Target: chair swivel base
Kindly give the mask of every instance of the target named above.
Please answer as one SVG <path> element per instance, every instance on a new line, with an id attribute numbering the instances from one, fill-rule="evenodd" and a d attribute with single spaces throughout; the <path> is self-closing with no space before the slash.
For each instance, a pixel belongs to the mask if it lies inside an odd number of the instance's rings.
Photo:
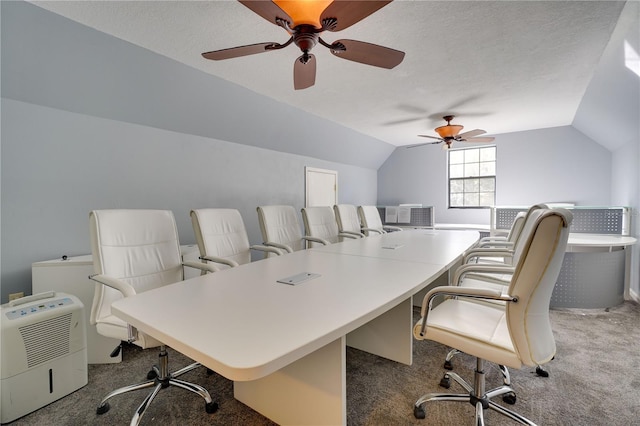
<path id="1" fill-rule="evenodd" d="M 218 404 L 212 400 L 208 391 L 204 388 L 198 385 L 174 378 L 201 366 L 199 363 L 194 363 L 177 371 L 172 374 L 168 372 L 168 354 L 164 346 L 161 346 L 159 368 L 153 365 L 153 371 L 156 374 L 149 373 L 147 377 L 156 376 L 144 382 L 119 388 L 111 392 L 102 399 L 96 411 L 99 415 L 109 412 L 110 406 L 108 401 L 111 397 L 128 392 L 153 387 L 152 391 L 143 401 L 137 409 L 130 423 L 131 426 L 138 425 L 146 410 L 157 395 L 161 389 L 173 386 L 181 388 L 190 391 L 199 395 L 205 400 L 205 409 L 207 413 L 212 413 L 216 412 L 218 408 Z"/>
<path id="2" fill-rule="evenodd" d="M 457 374 L 452 372 L 446 372 L 445 378 L 451 378 L 465 389 L 467 393 L 456 394 L 444 393 L 430 393 L 425 395 L 418 399 L 414 405 L 414 416 L 418 419 L 424 419 L 426 416 L 425 403 L 431 401 L 448 401 L 467 402 L 474 406 L 476 410 L 475 417 L 475 426 L 484 426 L 484 411 L 488 409 L 492 409 L 506 416 L 519 423 L 531 426 L 535 426 L 535 424 L 523 416 L 490 400 L 497 396 L 515 394 L 510 386 L 504 385 L 486 392 L 484 390 L 485 379 L 483 369 L 483 360 L 478 359 L 474 377 L 475 388 Z"/>

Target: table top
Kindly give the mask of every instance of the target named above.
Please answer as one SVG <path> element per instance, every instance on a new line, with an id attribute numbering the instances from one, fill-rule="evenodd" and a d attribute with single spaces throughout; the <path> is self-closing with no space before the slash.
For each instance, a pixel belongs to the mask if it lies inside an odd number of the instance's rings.
<path id="1" fill-rule="evenodd" d="M 134 326 L 231 380 L 241 381 L 258 379 L 272 373 L 354 330 L 405 300 L 423 288 L 447 269 L 478 237 L 472 233 L 465 238 L 451 233 L 449 240 L 444 235 L 432 240 L 431 250 L 438 254 L 431 263 L 399 259 L 347 254 L 311 249 L 258 261 L 170 285 L 115 302 L 111 307 L 114 313 Z M 276 282 L 281 279 L 304 272 L 320 275 L 295 286 Z M 369 244 L 369 237 L 361 240 L 365 251 Z M 439 256 L 441 252 L 450 253 L 450 258 Z"/>
<path id="2" fill-rule="evenodd" d="M 476 231 L 417 229 L 411 229 L 398 232 L 374 235 L 360 239 L 346 239 L 343 243 L 317 247 L 312 250 L 343 254 L 400 260 L 409 262 L 434 263 L 450 267 L 460 253 L 460 247 L 468 248 L 478 240 L 480 234 Z"/>
<path id="3" fill-rule="evenodd" d="M 613 235 L 578 233 L 570 233 L 568 240 L 568 247 L 576 246 L 593 247 L 604 247 L 627 246 L 635 244 L 637 240 L 633 237 L 611 234 Z"/>

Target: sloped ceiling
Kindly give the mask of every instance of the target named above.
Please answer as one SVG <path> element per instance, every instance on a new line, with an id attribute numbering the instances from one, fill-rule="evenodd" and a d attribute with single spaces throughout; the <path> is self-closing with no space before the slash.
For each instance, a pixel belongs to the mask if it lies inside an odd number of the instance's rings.
<path id="1" fill-rule="evenodd" d="M 325 33 L 324 38 L 329 42 L 342 38 L 361 40 L 406 51 L 405 61 L 390 71 L 338 59 L 320 45 L 314 49 L 318 64 L 316 86 L 295 92 L 292 82 L 293 62 L 301 52 L 293 45 L 283 50 L 217 62 L 202 59 L 201 52 L 267 41 L 285 42 L 288 36 L 282 29 L 269 23 L 236 1 L 32 1 L 38 6 L 239 85 L 396 146 L 425 142 L 417 134 L 435 134 L 432 129 L 444 123 L 441 116 L 455 113 L 457 122 L 468 130 L 479 128 L 493 134 L 570 125 L 619 18 L 624 2 L 609 1 L 411 1 L 396 0 L 360 22 L 338 33 Z"/>

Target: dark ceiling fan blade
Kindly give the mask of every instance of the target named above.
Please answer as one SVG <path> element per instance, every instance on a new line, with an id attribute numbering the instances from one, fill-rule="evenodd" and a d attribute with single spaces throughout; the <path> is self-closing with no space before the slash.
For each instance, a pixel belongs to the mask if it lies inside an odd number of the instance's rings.
<path id="1" fill-rule="evenodd" d="M 382 68 L 391 69 L 401 63 L 405 55 L 404 52 L 378 45 L 360 41 L 344 39 L 336 41 L 332 44 L 331 53 L 338 57 L 349 60 Z"/>
<path id="2" fill-rule="evenodd" d="M 237 0 L 242 4 L 271 23 L 277 25 L 276 18 L 280 18 L 286 20 L 292 25 L 293 21 L 286 12 L 283 11 L 278 5 L 273 2 L 268 0 L 251 1 Z"/>
<path id="3" fill-rule="evenodd" d="M 381 1 L 357 1 L 335 0 L 322 12 L 320 20 L 322 23 L 325 19 L 336 18 L 336 25 L 330 26 L 326 29 L 333 32 L 343 30 L 365 18 L 391 2 L 391 0 Z"/>
<path id="4" fill-rule="evenodd" d="M 316 62 L 314 54 L 308 54 L 305 61 L 305 56 L 304 54 L 297 58 L 294 64 L 294 89 L 297 90 L 305 89 L 314 85 L 315 84 L 316 70 Z"/>
<path id="5" fill-rule="evenodd" d="M 478 136 L 482 134 L 486 133 L 486 131 L 480 129 L 477 129 L 469 131 L 460 134 L 456 136 L 456 139 L 468 139 L 472 137 Z"/>
<path id="6" fill-rule="evenodd" d="M 493 137 L 477 137 L 473 138 L 467 138 L 459 141 L 464 142 L 492 142 L 496 139 Z"/>
<path id="7" fill-rule="evenodd" d="M 420 137 L 430 138 L 439 140 L 441 143 L 443 140 L 442 138 L 428 135 L 417 135 Z"/>
<path id="8" fill-rule="evenodd" d="M 269 46 L 278 46 L 278 43 L 270 42 L 241 46 L 203 53 L 202 56 L 207 59 L 214 60 L 221 60 L 233 58 L 266 52 L 272 50 L 267 48 Z"/>

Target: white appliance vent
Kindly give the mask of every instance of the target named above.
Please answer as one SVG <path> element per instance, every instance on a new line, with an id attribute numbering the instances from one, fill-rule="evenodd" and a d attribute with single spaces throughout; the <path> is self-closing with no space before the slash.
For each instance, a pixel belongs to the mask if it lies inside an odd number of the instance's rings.
<path id="1" fill-rule="evenodd" d="M 26 350 L 28 369 L 33 367 L 70 353 L 70 337 L 72 313 L 67 314 L 24 326 L 19 328 Z"/>

